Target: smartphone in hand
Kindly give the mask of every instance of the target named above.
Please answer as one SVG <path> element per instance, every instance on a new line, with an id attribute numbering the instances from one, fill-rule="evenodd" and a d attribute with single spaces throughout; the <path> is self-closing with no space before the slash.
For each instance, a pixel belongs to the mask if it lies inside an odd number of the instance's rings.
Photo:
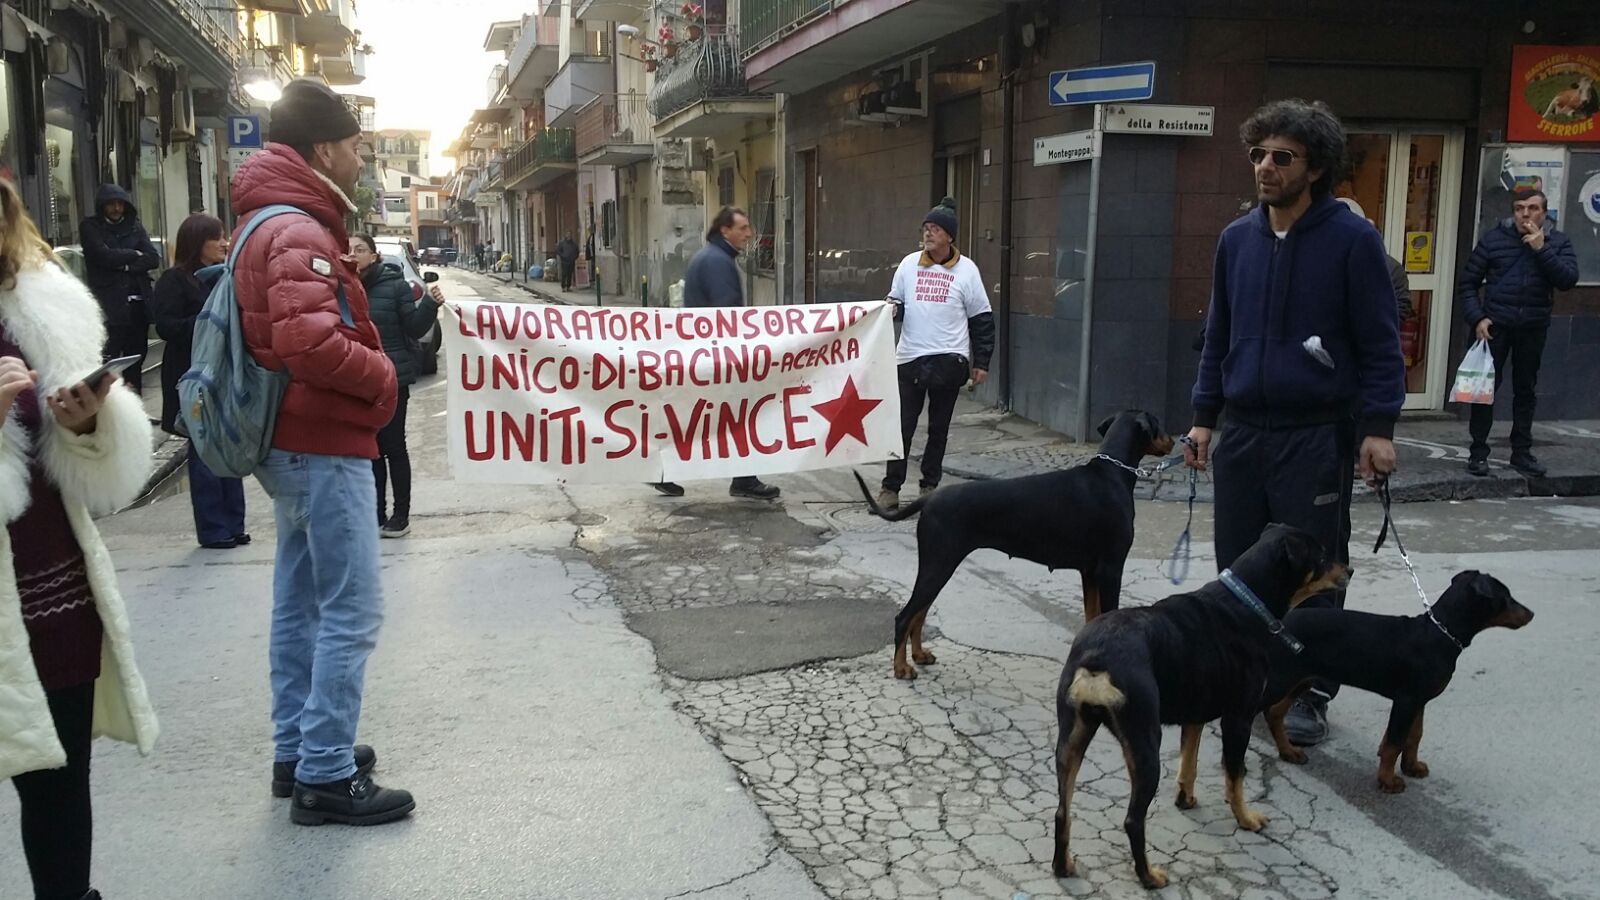
<path id="1" fill-rule="evenodd" d="M 107 361 L 101 366 L 79 380 L 93 390 L 98 390 L 101 383 L 108 376 L 119 376 L 128 368 L 138 363 L 143 357 L 139 356 L 126 356 Z"/>

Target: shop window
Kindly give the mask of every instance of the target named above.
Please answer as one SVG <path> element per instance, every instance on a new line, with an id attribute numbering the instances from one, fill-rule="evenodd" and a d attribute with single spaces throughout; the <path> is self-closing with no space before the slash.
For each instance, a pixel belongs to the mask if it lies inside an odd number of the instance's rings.
<path id="1" fill-rule="evenodd" d="M 46 124 L 45 146 L 49 175 L 49 207 L 45 221 L 40 223 L 45 229 L 45 239 L 55 246 L 63 246 L 77 243 L 77 227 L 80 217 L 78 208 L 75 157 L 75 134 L 71 129 L 53 124 Z"/>

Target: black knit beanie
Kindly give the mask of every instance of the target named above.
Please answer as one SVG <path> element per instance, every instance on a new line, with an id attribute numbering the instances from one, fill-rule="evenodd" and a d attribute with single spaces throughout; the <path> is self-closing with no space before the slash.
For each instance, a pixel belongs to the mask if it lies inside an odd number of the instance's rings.
<path id="1" fill-rule="evenodd" d="M 957 216 L 956 202 L 953 197 L 946 196 L 925 217 L 922 224 L 933 223 L 945 231 L 953 241 L 958 237 L 959 223 Z"/>
<path id="2" fill-rule="evenodd" d="M 360 123 L 342 97 L 326 85 L 312 79 L 296 79 L 283 89 L 282 97 L 271 106 L 267 138 L 272 141 L 298 147 L 344 140 L 361 132 Z"/>

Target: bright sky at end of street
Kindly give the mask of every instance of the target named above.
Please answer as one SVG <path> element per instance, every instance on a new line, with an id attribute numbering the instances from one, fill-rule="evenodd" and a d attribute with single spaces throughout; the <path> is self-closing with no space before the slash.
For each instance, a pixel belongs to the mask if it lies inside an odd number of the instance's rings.
<path id="1" fill-rule="evenodd" d="M 485 87 L 487 76 L 503 55 L 483 51 L 484 36 L 493 22 L 516 20 L 534 10 L 534 0 L 456 0 L 447 4 L 432 0 L 361 0 L 357 6 L 357 22 L 363 41 L 374 49 L 367 62 L 367 78 L 362 84 L 339 88 L 340 92 L 375 97 L 377 128 L 410 128 L 431 130 L 432 173 L 439 176 L 452 164 L 440 154 L 457 135 L 473 110 L 487 104 Z"/>

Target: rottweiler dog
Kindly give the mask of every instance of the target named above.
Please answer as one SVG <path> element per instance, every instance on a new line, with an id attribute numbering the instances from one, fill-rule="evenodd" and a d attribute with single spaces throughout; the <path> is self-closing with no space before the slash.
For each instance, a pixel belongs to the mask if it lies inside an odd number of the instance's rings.
<path id="1" fill-rule="evenodd" d="M 1111 610 L 1088 623 L 1073 642 L 1057 691 L 1059 734 L 1056 756 L 1059 791 L 1053 869 L 1058 878 L 1076 874 L 1069 850 L 1071 801 L 1081 761 L 1100 725 L 1106 725 L 1121 744 L 1132 790 L 1125 823 L 1137 877 L 1146 888 L 1160 888 L 1168 882 L 1164 870 L 1147 863 L 1144 821 L 1159 784 L 1161 725 L 1184 724 L 1184 758 L 1192 761 L 1191 739 L 1197 747 L 1202 724 L 1220 717 L 1228 801 L 1239 827 L 1258 832 L 1267 820 L 1244 804 L 1245 751 L 1269 670 L 1269 644 L 1278 641 L 1268 623 L 1245 600 L 1219 579 L 1193 592 L 1171 596 L 1148 607 Z M 1351 572 L 1332 558 L 1313 534 L 1274 523 L 1230 570 L 1277 620 L 1304 599 L 1321 591 L 1344 588 Z M 1179 782 L 1192 798 L 1195 770 L 1180 768 Z"/>
<path id="2" fill-rule="evenodd" d="M 1124 565 L 1133 540 L 1135 474 L 1129 470 L 1147 456 L 1166 456 L 1175 443 L 1151 413 L 1131 409 L 1103 421 L 1098 429 L 1103 439 L 1100 452 L 1130 468 L 1100 458 L 1069 469 L 1039 475 L 947 486 L 889 513 L 879 507 L 859 473 L 855 476 L 874 516 L 897 522 L 921 513 L 917 528 L 918 573 L 911 597 L 895 618 L 894 676 L 903 680 L 917 678 L 917 669 L 906 658 L 908 638 L 914 663 L 927 666 L 937 659 L 922 646 L 922 630 L 928 610 L 965 558 L 979 548 L 993 549 L 1056 569 L 1076 569 L 1082 576 L 1086 620 L 1118 606 Z"/>
<path id="3" fill-rule="evenodd" d="M 1437 626 L 1425 613 L 1412 617 L 1379 615 L 1340 609 L 1304 609 L 1291 612 L 1284 621 L 1288 631 L 1304 643 L 1304 651 L 1297 655 L 1282 647 L 1274 648 L 1263 708 L 1281 759 L 1294 764 L 1306 763 L 1306 754 L 1289 741 L 1282 721 L 1291 704 L 1315 676 L 1378 694 L 1393 701 L 1387 727 L 1379 745 L 1378 787 L 1387 794 L 1405 791 L 1406 781 L 1394 772 L 1397 758 L 1405 776 L 1427 778 L 1430 768 L 1418 759 L 1425 705 L 1446 690 L 1460 655 L 1478 633 L 1497 626 L 1517 630 L 1532 621 L 1534 613 L 1515 599 L 1504 584 L 1488 574 L 1468 569 L 1457 574 L 1433 608 Z"/>

